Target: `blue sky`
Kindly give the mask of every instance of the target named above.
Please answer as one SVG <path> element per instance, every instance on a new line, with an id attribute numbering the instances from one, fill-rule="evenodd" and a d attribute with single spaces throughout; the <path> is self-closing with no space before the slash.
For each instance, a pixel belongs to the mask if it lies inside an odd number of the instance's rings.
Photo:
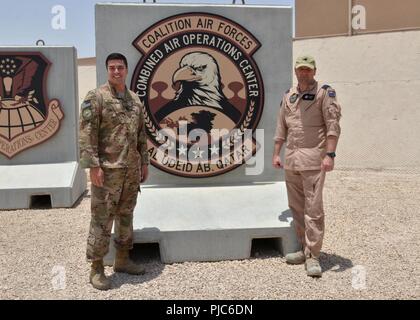
<path id="1" fill-rule="evenodd" d="M 69 45 L 77 48 L 79 58 L 84 57 L 90 57 L 95 55 L 94 4 L 100 2 L 139 2 L 143 3 L 143 1 L 124 0 L 114 1 L 82 0 L 2 0 L 2 2 L 7 2 L 0 20 L 0 46 L 4 45 L 8 46 L 15 45 L 34 45 L 38 39 L 44 40 L 46 45 Z M 52 27 L 51 22 L 53 18 L 56 14 L 52 13 L 52 7 L 60 5 L 65 8 L 65 18 L 66 28 L 57 30 Z M 157 3 L 196 3 L 231 4 L 232 0 L 157 0 Z M 252 5 L 293 5 L 295 0 L 246 0 L 246 3 Z M 147 0 L 150 4 L 153 0 Z M 241 4 L 241 0 L 235 1 Z"/>

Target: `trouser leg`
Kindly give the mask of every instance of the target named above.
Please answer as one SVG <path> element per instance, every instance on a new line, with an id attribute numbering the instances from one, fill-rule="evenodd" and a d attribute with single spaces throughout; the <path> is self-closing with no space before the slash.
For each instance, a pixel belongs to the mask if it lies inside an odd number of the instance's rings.
<path id="1" fill-rule="evenodd" d="M 319 257 L 323 241 L 325 226 L 323 204 L 323 188 L 325 180 L 325 171 L 314 170 L 316 171 L 310 171 L 302 171 L 301 174 L 303 178 L 303 187 L 305 198 L 304 210 L 305 230 L 305 247 L 304 251 L 306 256 L 311 256 L 317 258 Z"/>
<path id="2" fill-rule="evenodd" d="M 128 250 L 132 249 L 133 245 L 133 212 L 136 207 L 139 184 L 139 168 L 129 168 L 126 173 L 118 206 L 115 218 L 115 233 L 114 244 L 117 249 Z"/>
<path id="3" fill-rule="evenodd" d="M 101 260 L 108 253 L 111 233 L 113 221 L 115 216 L 120 198 L 122 188 L 121 179 L 121 169 L 104 169 L 104 187 L 97 187 L 92 184 L 91 187 L 91 219 L 88 239 L 87 242 L 87 253 L 86 251 L 87 260 L 91 262 Z"/>
<path id="4" fill-rule="evenodd" d="M 305 229 L 304 210 L 304 206 L 305 200 L 303 188 L 303 180 L 300 172 L 296 171 L 289 170 L 285 170 L 285 177 L 286 185 L 288 196 L 288 205 L 292 212 L 293 216 L 293 222 L 296 232 L 298 240 L 304 249 L 305 246 Z"/>

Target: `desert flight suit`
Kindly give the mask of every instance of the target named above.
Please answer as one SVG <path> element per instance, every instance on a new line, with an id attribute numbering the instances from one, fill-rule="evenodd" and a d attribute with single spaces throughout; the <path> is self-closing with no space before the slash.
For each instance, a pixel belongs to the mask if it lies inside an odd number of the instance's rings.
<path id="1" fill-rule="evenodd" d="M 341 108 L 337 101 L 335 92 L 329 85 L 319 86 L 317 81 L 309 91 L 301 92 L 297 88 L 292 88 L 285 93 L 283 97 L 277 119 L 277 126 L 274 141 L 286 140 L 285 159 L 284 167 L 289 206 L 293 213 L 295 229 L 299 240 L 306 256 L 319 257 L 324 234 L 324 215 L 322 194 L 325 177 L 325 171 L 321 171 L 321 163 L 326 154 L 326 136 L 334 136 L 339 137 L 341 129 L 339 123 L 341 116 Z"/>
<path id="2" fill-rule="evenodd" d="M 91 184 L 91 220 L 89 234 L 87 242 L 87 260 L 91 262 L 102 259 L 108 253 L 112 226 L 115 218 L 115 248 L 120 249 L 131 249 L 133 245 L 133 211 L 136 204 L 140 181 L 140 165 L 149 163 L 147 148 L 142 105 L 137 95 L 126 88 L 124 95 L 118 95 L 110 84 L 107 83 L 88 93 L 81 107 L 79 144 L 80 148 L 80 162 L 82 167 L 86 168 L 101 167 L 104 172 L 104 187 L 97 187 Z"/>

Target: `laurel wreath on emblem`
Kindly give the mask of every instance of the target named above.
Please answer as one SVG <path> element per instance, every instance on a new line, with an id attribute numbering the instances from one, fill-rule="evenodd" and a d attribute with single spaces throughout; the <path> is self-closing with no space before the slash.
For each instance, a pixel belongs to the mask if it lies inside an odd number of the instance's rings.
<path id="1" fill-rule="evenodd" d="M 231 137 L 230 135 L 230 142 L 227 138 L 223 143 L 223 147 L 225 148 L 229 148 L 235 144 L 244 134 L 244 130 L 247 129 L 250 123 L 254 109 L 255 105 L 255 101 L 251 99 L 250 107 L 244 122 L 243 122 L 240 127 L 238 131 L 237 129 Z M 229 142 L 229 146 L 228 145 Z"/>
<path id="2" fill-rule="evenodd" d="M 175 143 L 168 138 L 167 139 L 157 130 L 145 109 L 145 105 L 142 100 L 142 106 L 143 104 L 142 110 L 144 117 L 146 126 L 151 135 L 155 138 L 155 140 L 163 146 L 171 150 L 175 147 Z M 222 146 L 224 148 L 229 148 L 235 144 L 244 134 L 244 130 L 248 128 L 249 125 L 252 118 L 253 113 L 255 106 L 255 101 L 251 99 L 250 107 L 248 111 L 247 115 L 244 121 L 241 125 L 239 129 L 234 132 L 234 133 L 230 138 L 223 141 Z"/>
<path id="3" fill-rule="evenodd" d="M 151 135 L 155 138 L 155 140 L 159 143 L 164 147 L 166 147 L 170 150 L 174 148 L 175 144 L 175 143 L 168 138 L 166 140 L 165 137 L 159 132 L 157 132 L 157 130 L 149 116 L 145 109 L 145 105 L 142 100 L 142 106 L 143 104 L 142 110 L 144 117 L 146 126 Z"/>

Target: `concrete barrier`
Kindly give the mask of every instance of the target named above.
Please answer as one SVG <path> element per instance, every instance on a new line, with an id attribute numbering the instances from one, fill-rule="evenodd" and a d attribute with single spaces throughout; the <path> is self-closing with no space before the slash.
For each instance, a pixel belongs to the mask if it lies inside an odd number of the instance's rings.
<path id="1" fill-rule="evenodd" d="M 274 133 L 281 95 L 291 86 L 292 47 L 291 34 L 292 25 L 291 8 L 266 6 L 190 5 L 96 4 L 96 55 L 98 84 L 106 81 L 105 59 L 110 52 L 122 52 L 128 60 L 130 86 L 145 104 L 144 112 L 149 140 L 148 147 L 153 166 L 135 211 L 134 224 L 134 241 L 138 243 L 156 242 L 160 244 L 161 257 L 164 262 L 199 261 L 211 261 L 225 259 L 244 259 L 250 256 L 252 238 L 276 238 L 281 252 L 285 254 L 296 249 L 297 244 L 290 218 L 278 219 L 282 212 L 288 212 L 287 195 L 280 171 L 273 169 L 271 164 Z M 200 115 L 211 115 L 211 129 L 240 129 L 238 136 L 211 144 L 206 138 L 182 142 L 182 118 L 189 125 L 202 125 Z M 176 137 L 168 142 L 167 155 L 159 152 L 165 145 L 158 129 L 169 130 L 176 127 Z M 247 164 L 230 161 L 237 152 L 242 150 Z M 200 78 L 185 80 L 185 74 L 193 70 Z M 243 139 L 248 128 L 254 132 L 254 136 Z M 106 258 L 106 263 L 111 263 L 113 255 L 112 250 Z M 225 157 L 220 151 L 227 146 L 230 151 Z M 216 155 L 214 163 L 209 160 L 214 151 Z M 199 95 L 206 91 L 209 100 Z M 256 166 L 248 164 L 256 159 Z M 262 136 L 255 135 L 261 128 Z M 254 175 L 247 171 L 254 168 Z M 176 87 L 181 81 L 182 89 Z M 189 86 L 198 90 L 189 91 Z"/>
<path id="2" fill-rule="evenodd" d="M 78 163 L 78 117 L 76 51 L 74 47 L 0 47 L 1 82 L 0 135 L 0 209 L 12 209 L 36 207 L 36 203 L 40 201 L 42 206 L 61 207 L 71 207 L 86 189 L 86 178 Z"/>

